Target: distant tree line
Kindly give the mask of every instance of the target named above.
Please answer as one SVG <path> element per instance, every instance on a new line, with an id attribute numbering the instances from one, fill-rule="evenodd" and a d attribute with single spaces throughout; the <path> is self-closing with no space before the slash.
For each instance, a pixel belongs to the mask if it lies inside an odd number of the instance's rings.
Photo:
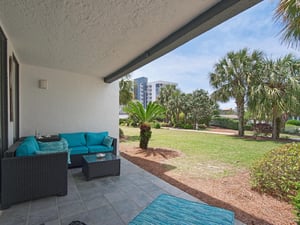
<path id="1" fill-rule="evenodd" d="M 196 90 L 191 93 L 187 94 L 182 92 L 174 85 L 167 85 L 161 88 L 159 96 L 157 102 L 161 105 L 166 109 L 165 122 L 171 126 L 183 128 L 192 128 L 197 129 L 201 126 L 208 126 L 211 119 L 213 115 L 218 113 L 218 106 L 215 101 L 212 100 L 209 95 L 208 92 L 202 89 Z"/>

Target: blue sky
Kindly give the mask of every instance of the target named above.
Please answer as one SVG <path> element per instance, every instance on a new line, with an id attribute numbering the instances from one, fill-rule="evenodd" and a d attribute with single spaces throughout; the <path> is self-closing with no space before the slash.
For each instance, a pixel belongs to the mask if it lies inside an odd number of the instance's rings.
<path id="1" fill-rule="evenodd" d="M 178 83 L 178 88 L 183 92 L 190 93 L 197 89 L 204 89 L 210 93 L 214 90 L 209 86 L 209 73 L 213 71 L 213 66 L 221 58 L 225 56 L 228 51 L 236 51 L 246 47 L 252 50 L 256 49 L 265 52 L 268 57 L 273 58 L 278 58 L 290 53 L 294 54 L 296 57 L 300 57 L 300 51 L 290 48 L 285 44 L 281 43 L 280 34 L 281 26 L 273 21 L 274 10 L 278 4 L 278 0 L 264 0 L 264 1 L 232 18 L 169 53 L 131 73 L 133 78 L 144 76 L 150 81 L 164 80 Z M 220 104 L 221 108 L 235 107 L 234 101 L 223 104 Z"/>

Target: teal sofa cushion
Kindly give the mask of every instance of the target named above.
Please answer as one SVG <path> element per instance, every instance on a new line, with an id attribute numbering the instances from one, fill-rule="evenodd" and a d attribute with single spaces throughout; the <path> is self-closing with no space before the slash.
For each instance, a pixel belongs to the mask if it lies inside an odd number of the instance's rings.
<path id="1" fill-rule="evenodd" d="M 76 132 L 78 133 L 63 133 L 59 134 L 60 137 L 65 139 L 66 141 L 67 139 L 68 145 L 70 148 L 72 147 L 81 146 L 87 145 L 86 144 L 85 133 L 81 132 Z"/>
<path id="2" fill-rule="evenodd" d="M 92 146 L 88 146 L 88 149 L 89 153 L 93 153 L 106 152 L 111 152 L 113 151 L 113 147 L 111 146 L 112 147 L 108 147 L 104 145 L 94 145 Z"/>
<path id="3" fill-rule="evenodd" d="M 109 136 L 106 136 L 103 141 L 102 144 L 103 145 L 108 146 L 106 147 L 111 147 L 113 142 L 113 138 Z"/>
<path id="4" fill-rule="evenodd" d="M 71 155 L 80 154 L 87 154 L 88 152 L 88 148 L 85 146 L 76 146 L 78 147 L 74 147 L 70 148 L 71 153 L 70 153 Z"/>
<path id="5" fill-rule="evenodd" d="M 28 137 L 20 144 L 16 150 L 16 156 L 28 156 L 35 155 L 35 153 L 38 149 L 39 151 L 39 147 L 35 138 L 32 136 L 33 137 Z"/>
<path id="6" fill-rule="evenodd" d="M 89 146 L 96 145 L 101 145 L 105 137 L 108 136 L 108 132 L 100 132 L 96 133 L 89 132 L 87 133 L 86 134 L 87 145 Z"/>

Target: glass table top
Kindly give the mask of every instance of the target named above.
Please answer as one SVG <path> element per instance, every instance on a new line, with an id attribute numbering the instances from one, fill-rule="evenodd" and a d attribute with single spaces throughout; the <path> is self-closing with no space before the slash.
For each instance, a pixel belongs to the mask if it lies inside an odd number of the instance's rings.
<path id="1" fill-rule="evenodd" d="M 94 154 L 81 156 L 89 163 L 95 162 L 106 161 L 119 159 L 119 157 L 111 153 L 102 153 L 105 154 L 103 157 L 97 157 L 97 153 Z"/>

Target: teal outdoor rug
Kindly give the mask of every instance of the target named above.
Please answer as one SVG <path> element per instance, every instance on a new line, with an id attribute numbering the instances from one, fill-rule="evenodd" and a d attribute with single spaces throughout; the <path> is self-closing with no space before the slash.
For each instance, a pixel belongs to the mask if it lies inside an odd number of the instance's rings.
<path id="1" fill-rule="evenodd" d="M 201 203 L 190 201 L 180 198 L 165 194 L 159 196 L 151 203 L 128 224 L 133 225 L 187 225 L 234 225 L 234 213 L 230 211 L 220 208 L 214 207 Z"/>

